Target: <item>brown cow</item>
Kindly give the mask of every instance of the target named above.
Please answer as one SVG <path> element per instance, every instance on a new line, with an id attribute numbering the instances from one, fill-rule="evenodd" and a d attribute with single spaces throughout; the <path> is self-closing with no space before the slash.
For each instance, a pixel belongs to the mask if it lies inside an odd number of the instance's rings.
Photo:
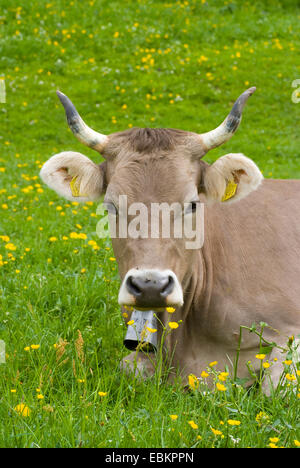
<path id="1" fill-rule="evenodd" d="M 109 210 L 119 224 L 119 195 L 127 195 L 128 205 L 139 202 L 148 207 L 154 203 L 180 204 L 192 218 L 200 202 L 205 203 L 204 220 L 204 245 L 195 250 L 185 248 L 185 238 L 144 236 L 116 238 L 112 240 L 122 282 L 119 294 L 120 306 L 132 306 L 137 309 L 159 311 L 159 320 L 166 325 L 171 317 L 165 307 L 172 306 L 175 310 L 170 319 L 174 322 L 181 321 L 179 327 L 168 334 L 165 343 L 167 354 L 172 357 L 172 365 L 185 378 L 191 373 L 199 377 L 210 361 L 217 361 L 217 369 L 224 370 L 226 366 L 232 372 L 240 335 L 240 327 L 265 322 L 270 326 L 265 329 L 264 338 L 284 347 L 289 336 L 300 334 L 300 263 L 298 259 L 300 251 L 300 182 L 291 180 L 263 180 L 261 173 L 253 161 L 240 154 L 226 154 L 210 166 L 201 159 L 209 150 L 227 141 L 239 125 L 244 104 L 256 88 L 250 88 L 239 97 L 225 121 L 216 129 L 201 135 L 195 133 L 170 129 L 136 128 L 106 136 L 93 131 L 85 124 L 68 98 L 58 91 L 58 95 L 65 109 L 70 128 L 81 142 L 101 153 L 106 161 L 99 166 L 80 153 L 64 152 L 54 156 L 42 167 L 41 176 L 45 183 L 65 198 L 82 202 L 99 199 L 103 192 Z M 249 378 L 246 362 L 251 361 L 256 371 L 261 363 L 254 356 L 260 351 L 258 335 L 243 330 L 237 371 L 240 378 Z M 278 382 L 285 356 L 277 346 L 270 352 L 269 359 L 277 358 L 278 362 L 269 369 L 274 387 Z M 139 352 L 138 366 L 149 371 L 152 365 L 146 354 Z M 133 362 L 136 356 L 134 351 L 123 362 Z M 265 392 L 269 391 L 269 383 L 265 379 Z"/>

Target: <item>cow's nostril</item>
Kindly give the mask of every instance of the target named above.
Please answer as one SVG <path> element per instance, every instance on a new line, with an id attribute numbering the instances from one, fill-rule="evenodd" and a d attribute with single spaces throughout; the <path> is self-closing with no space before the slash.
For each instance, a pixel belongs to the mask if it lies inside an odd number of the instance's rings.
<path id="1" fill-rule="evenodd" d="M 127 279 L 126 284 L 127 289 L 129 293 L 136 297 L 136 296 L 140 296 L 142 293 L 142 292 L 138 285 L 137 285 L 135 280 L 133 276 L 129 276 Z"/>
<path id="2" fill-rule="evenodd" d="M 166 285 L 162 288 L 161 293 L 160 291 L 161 296 L 166 297 L 173 291 L 175 282 L 172 276 L 168 276 L 168 281 Z"/>

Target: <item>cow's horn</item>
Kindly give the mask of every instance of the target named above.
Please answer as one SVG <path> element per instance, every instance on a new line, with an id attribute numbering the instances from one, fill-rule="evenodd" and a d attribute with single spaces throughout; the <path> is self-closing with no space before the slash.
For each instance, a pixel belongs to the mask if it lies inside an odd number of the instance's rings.
<path id="1" fill-rule="evenodd" d="M 231 111 L 222 124 L 215 129 L 209 132 L 200 135 L 200 139 L 203 146 L 204 151 L 206 152 L 224 143 L 230 139 L 237 129 L 241 121 L 243 109 L 248 99 L 255 91 L 257 87 L 251 87 L 242 94 L 240 96 L 236 101 L 233 106 Z"/>
<path id="2" fill-rule="evenodd" d="M 65 95 L 59 91 L 56 92 L 65 110 L 68 124 L 71 130 L 78 140 L 87 146 L 99 152 L 103 150 L 107 142 L 108 138 L 107 136 L 97 132 L 88 127 L 84 122 L 77 111 L 75 107 L 69 98 Z"/>

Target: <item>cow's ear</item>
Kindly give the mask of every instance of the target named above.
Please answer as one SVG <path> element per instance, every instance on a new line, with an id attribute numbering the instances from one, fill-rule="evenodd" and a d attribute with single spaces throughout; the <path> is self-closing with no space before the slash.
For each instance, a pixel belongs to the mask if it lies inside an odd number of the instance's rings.
<path id="1" fill-rule="evenodd" d="M 262 173 L 253 161 L 242 154 L 239 153 L 235 154 L 228 154 L 219 158 L 216 162 L 206 168 L 203 178 L 203 190 L 208 201 L 216 201 L 228 203 L 240 200 L 245 197 L 250 193 L 258 188 L 263 179 Z"/>
<path id="2" fill-rule="evenodd" d="M 103 164 L 98 166 L 87 157 L 80 153 L 68 151 L 60 153 L 50 158 L 43 166 L 40 173 L 40 177 L 49 187 L 68 200 L 82 202 L 99 199 L 103 192 L 105 181 L 105 172 Z"/>

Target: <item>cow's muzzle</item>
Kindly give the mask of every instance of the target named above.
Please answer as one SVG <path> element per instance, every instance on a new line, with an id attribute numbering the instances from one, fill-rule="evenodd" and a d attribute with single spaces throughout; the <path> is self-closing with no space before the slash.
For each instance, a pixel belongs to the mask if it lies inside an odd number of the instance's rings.
<path id="1" fill-rule="evenodd" d="M 170 270 L 138 269 L 130 269 L 126 275 L 121 286 L 119 294 L 119 305 L 127 305 L 136 307 L 140 310 L 153 310 L 162 309 L 168 306 L 180 307 L 183 303 L 183 296 L 182 289 L 175 273 Z"/>

